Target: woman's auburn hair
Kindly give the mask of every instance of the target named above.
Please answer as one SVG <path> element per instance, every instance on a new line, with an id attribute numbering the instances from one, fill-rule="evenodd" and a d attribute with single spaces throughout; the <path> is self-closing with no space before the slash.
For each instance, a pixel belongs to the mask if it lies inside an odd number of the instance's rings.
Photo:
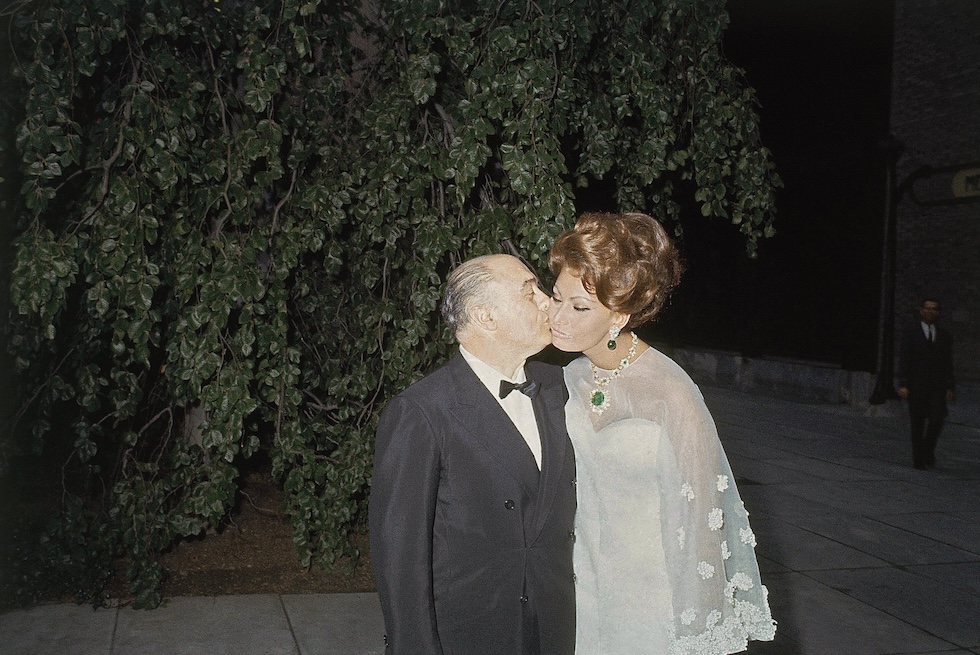
<path id="1" fill-rule="evenodd" d="M 626 328 L 631 329 L 650 321 L 660 312 L 671 292 L 678 285 L 683 268 L 678 250 L 660 223 L 650 216 L 639 212 L 623 213 L 586 212 L 579 217 L 574 227 L 558 236 L 549 254 L 549 268 L 557 278 L 563 269 L 580 278 L 585 289 L 594 294 L 603 305 L 614 311 L 631 315 Z"/>

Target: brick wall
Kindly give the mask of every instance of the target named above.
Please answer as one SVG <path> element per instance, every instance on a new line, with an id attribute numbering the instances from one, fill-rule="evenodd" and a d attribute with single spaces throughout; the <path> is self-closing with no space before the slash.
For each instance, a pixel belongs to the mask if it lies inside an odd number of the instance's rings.
<path id="1" fill-rule="evenodd" d="M 941 169 L 964 165 L 980 168 L 980 0 L 896 0 L 893 55 L 891 131 L 903 148 L 897 163 L 897 181 L 906 181 L 924 166 Z M 919 178 L 908 193 L 902 193 L 897 206 L 895 303 L 896 339 L 901 337 L 923 296 L 934 296 L 943 304 L 942 323 L 954 333 L 956 373 L 960 380 L 980 381 L 980 197 L 962 204 L 930 205 L 924 203 L 952 200 L 952 171 L 943 171 Z"/>

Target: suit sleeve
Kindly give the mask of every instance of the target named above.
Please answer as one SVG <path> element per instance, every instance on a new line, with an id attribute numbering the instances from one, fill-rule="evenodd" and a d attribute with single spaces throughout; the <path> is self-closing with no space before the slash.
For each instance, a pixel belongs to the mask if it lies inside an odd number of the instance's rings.
<path id="1" fill-rule="evenodd" d="M 432 579 L 433 527 L 440 472 L 440 450 L 436 434 L 422 409 L 410 399 L 395 397 L 383 413 L 377 430 L 374 466 L 369 511 L 371 558 L 384 616 L 388 655 L 442 655 L 442 650 L 437 629 Z"/>

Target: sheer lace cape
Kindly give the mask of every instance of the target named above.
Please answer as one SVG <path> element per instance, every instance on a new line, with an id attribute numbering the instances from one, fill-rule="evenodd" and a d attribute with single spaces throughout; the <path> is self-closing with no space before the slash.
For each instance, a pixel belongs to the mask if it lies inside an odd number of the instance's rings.
<path id="1" fill-rule="evenodd" d="M 754 551 L 756 542 L 713 420 L 696 385 L 682 369 L 660 352 L 650 347 L 605 388 L 610 405 L 601 415 L 590 410 L 590 395 L 595 386 L 590 361 L 583 356 L 566 366 L 565 376 L 570 396 L 565 416 L 577 453 L 579 509 L 575 531 L 587 536 L 576 540 L 576 562 L 578 574 L 600 577 L 607 574 L 620 579 L 606 580 L 601 596 L 622 595 L 621 599 L 581 599 L 583 612 L 595 608 L 599 616 L 580 620 L 580 631 L 634 629 L 638 626 L 624 627 L 622 618 L 603 615 L 603 607 L 626 608 L 634 616 L 633 606 L 649 598 L 649 608 L 661 607 L 668 616 L 650 616 L 650 624 L 624 640 L 608 639 L 626 650 L 629 640 L 636 639 L 634 653 L 649 652 L 651 643 L 667 643 L 667 654 L 720 655 L 744 651 L 748 640 L 772 640 L 776 631 Z M 657 555 L 628 562 L 636 571 L 623 570 L 618 562 L 604 568 L 602 551 L 614 540 L 634 540 Z M 662 590 L 635 588 L 650 577 L 639 569 L 650 563 L 664 567 L 669 596 L 665 597 Z M 615 511 L 615 507 L 636 507 L 636 502 L 650 502 L 655 512 Z M 626 450 L 611 457 L 601 455 L 616 447 L 603 439 L 621 439 Z M 636 525 L 638 517 L 659 517 L 659 526 Z M 593 639 L 592 646 L 606 655 L 614 653 Z M 576 593 L 590 593 L 591 583 L 577 586 Z M 649 450 L 646 444 L 655 440 L 659 445 Z M 592 639 L 584 633 L 580 645 Z M 644 636 L 644 630 L 661 632 Z"/>

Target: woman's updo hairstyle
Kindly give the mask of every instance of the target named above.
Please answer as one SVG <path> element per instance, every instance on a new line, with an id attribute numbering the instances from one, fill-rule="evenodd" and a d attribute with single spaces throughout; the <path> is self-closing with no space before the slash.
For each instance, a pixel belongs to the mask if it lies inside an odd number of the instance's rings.
<path id="1" fill-rule="evenodd" d="M 632 329 L 653 319 L 662 308 L 671 292 L 678 283 L 683 270 L 678 251 L 660 223 L 650 216 L 640 213 L 625 213 L 621 214 L 588 212 L 581 215 L 573 228 L 559 235 L 550 251 L 549 268 L 556 277 L 564 270 L 580 278 L 586 290 L 594 294 L 603 305 L 614 311 L 632 315 L 625 329 Z"/>

